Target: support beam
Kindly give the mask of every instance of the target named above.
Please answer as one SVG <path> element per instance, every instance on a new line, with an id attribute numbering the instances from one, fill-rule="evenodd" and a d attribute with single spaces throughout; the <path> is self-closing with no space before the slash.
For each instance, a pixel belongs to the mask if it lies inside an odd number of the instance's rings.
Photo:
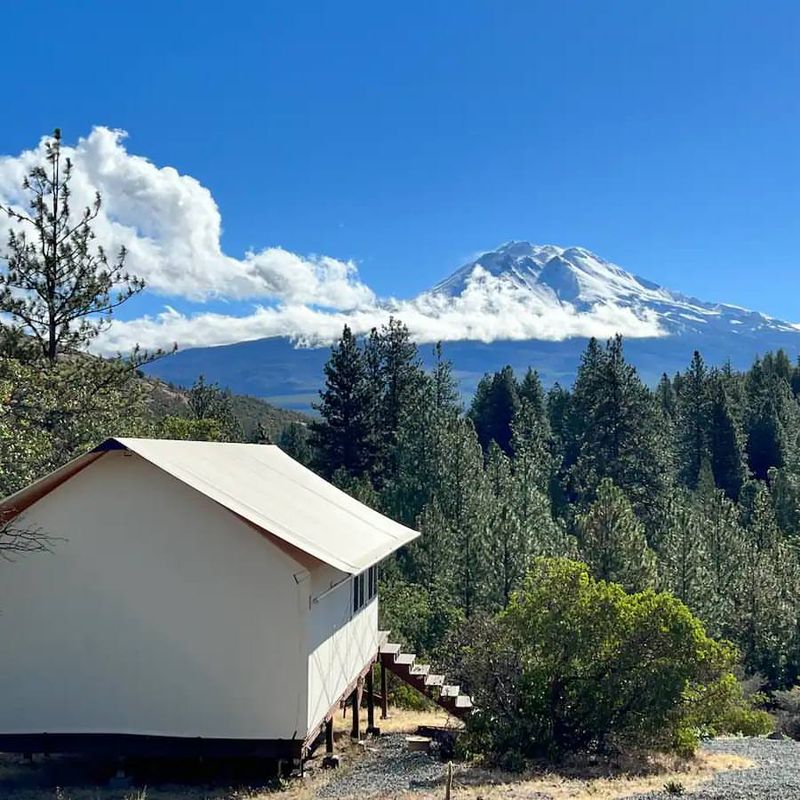
<path id="1" fill-rule="evenodd" d="M 387 677 L 387 669 L 381 660 L 381 719 L 388 719 L 388 700 Z"/>
<path id="2" fill-rule="evenodd" d="M 360 739 L 360 708 L 363 689 L 363 683 L 361 679 L 359 679 L 358 683 L 352 694 L 352 719 L 351 738 L 356 739 Z"/>
<path id="3" fill-rule="evenodd" d="M 333 718 L 331 717 L 325 722 L 325 733 L 326 755 L 332 755 L 334 751 L 333 722 Z"/>
<path id="4" fill-rule="evenodd" d="M 374 681 L 373 670 L 371 667 L 366 676 L 367 710 L 367 734 L 374 734 L 379 732 L 375 725 L 374 708 Z"/>

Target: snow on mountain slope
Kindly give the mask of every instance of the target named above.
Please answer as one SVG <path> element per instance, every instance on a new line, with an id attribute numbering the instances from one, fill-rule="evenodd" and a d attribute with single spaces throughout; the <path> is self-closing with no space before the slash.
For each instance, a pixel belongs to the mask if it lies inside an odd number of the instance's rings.
<path id="1" fill-rule="evenodd" d="M 473 262 L 464 266 L 432 289 L 431 294 L 444 298 L 458 299 L 482 281 L 491 280 L 495 287 L 527 300 L 532 310 L 539 312 L 547 308 L 566 307 L 579 313 L 589 313 L 604 307 L 626 309 L 641 318 L 656 319 L 662 334 L 698 333 L 711 328 L 736 333 L 764 330 L 796 333 L 798 326 L 777 320 L 760 313 L 729 305 L 708 303 L 671 291 L 630 273 L 581 247 L 564 248 L 551 245 L 535 245 L 528 242 L 512 241 L 495 250 L 483 254 Z"/>

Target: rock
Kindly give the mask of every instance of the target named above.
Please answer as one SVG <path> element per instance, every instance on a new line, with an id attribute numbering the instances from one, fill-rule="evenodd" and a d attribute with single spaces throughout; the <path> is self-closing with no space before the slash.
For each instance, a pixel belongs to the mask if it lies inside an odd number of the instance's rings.
<path id="1" fill-rule="evenodd" d="M 424 736 L 413 735 L 404 737 L 409 750 L 415 752 L 430 752 L 431 738 Z"/>

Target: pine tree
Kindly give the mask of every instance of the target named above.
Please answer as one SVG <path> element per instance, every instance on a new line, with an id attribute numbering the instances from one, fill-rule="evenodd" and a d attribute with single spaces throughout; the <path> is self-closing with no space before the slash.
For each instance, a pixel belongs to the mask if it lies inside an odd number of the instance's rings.
<path id="1" fill-rule="evenodd" d="M 278 436 L 277 445 L 288 455 L 305 466 L 310 466 L 313 462 L 313 454 L 310 442 L 310 432 L 307 424 L 299 422 L 292 422 L 283 429 Z"/>
<path id="2" fill-rule="evenodd" d="M 705 560 L 705 571 L 708 576 L 710 601 L 704 619 L 713 635 L 730 638 L 734 633 L 737 611 L 737 599 L 740 588 L 741 561 L 744 545 L 744 538 L 736 505 L 721 491 L 707 488 L 699 498 L 702 517 L 702 550 Z"/>
<path id="3" fill-rule="evenodd" d="M 780 529 L 788 538 L 796 541 L 800 533 L 800 475 L 788 468 L 771 468 L 768 474 L 768 483 L 772 497 L 776 521 Z"/>
<path id="4" fill-rule="evenodd" d="M 654 584 L 656 576 L 656 564 L 653 552 L 649 549 L 643 527 L 636 517 L 630 504 L 622 491 L 606 478 L 601 481 L 597 490 L 597 497 L 586 513 L 578 518 L 578 531 L 581 550 L 584 559 L 598 579 L 620 583 L 627 591 L 639 591 Z"/>
<path id="5" fill-rule="evenodd" d="M 434 360 L 434 365 L 431 371 L 431 379 L 433 383 L 435 409 L 448 412 L 458 410 L 460 403 L 458 384 L 453 374 L 452 363 L 444 357 L 444 353 L 441 341 L 435 345 L 433 350 Z"/>
<path id="6" fill-rule="evenodd" d="M 769 353 L 765 354 L 762 363 L 764 369 L 767 374 L 787 383 L 790 384 L 792 375 L 792 366 L 789 358 L 786 352 L 782 348 L 773 353 Z"/>
<path id="7" fill-rule="evenodd" d="M 93 206 L 75 214 L 70 204 L 73 163 L 62 155 L 61 131 L 57 128 L 52 139 L 45 143 L 46 163 L 33 168 L 21 186 L 28 196 L 29 212 L 13 206 L 0 206 L 0 210 L 20 226 L 9 234 L 7 251 L 0 260 L 5 261 L 5 269 L 0 274 L 0 311 L 9 315 L 17 326 L 35 340 L 42 355 L 53 363 L 60 353 L 81 350 L 108 325 L 113 310 L 144 289 L 144 281 L 125 270 L 126 249 L 121 249 L 116 259 L 109 259 L 102 247 L 95 245 L 93 226 L 100 212 L 102 201 L 97 193 Z"/>
<path id="8" fill-rule="evenodd" d="M 468 415 L 474 425 L 483 449 L 487 452 L 492 441 L 496 442 L 506 454 L 511 454 L 512 421 L 520 403 L 517 383 L 511 366 L 506 366 L 492 376 L 487 375 L 480 381 Z"/>
<path id="9" fill-rule="evenodd" d="M 795 629 L 796 611 L 794 593 L 787 593 L 782 580 L 787 561 L 794 559 L 794 555 L 781 540 L 768 491 L 762 482 L 751 482 L 742 493 L 742 519 L 745 529 L 741 566 L 742 574 L 737 621 L 737 638 L 742 650 L 745 663 L 751 671 L 757 671 L 774 680 L 780 679 L 788 656 L 786 645 Z"/>
<path id="10" fill-rule="evenodd" d="M 575 461 L 569 470 L 568 485 L 573 500 L 584 506 L 593 500 L 599 483 L 607 477 L 627 495 L 639 515 L 650 521 L 654 520 L 670 484 L 670 456 L 662 419 L 651 394 L 631 365 L 623 357 L 621 336 L 608 342 L 604 353 L 590 343 L 581 365 L 572 397 L 569 432 L 572 440 L 566 449 L 566 457 L 574 457 Z"/>
<path id="11" fill-rule="evenodd" d="M 450 555 L 456 548 L 456 535 L 451 521 L 442 511 L 437 500 L 433 499 L 424 508 L 417 518 L 416 526 L 422 535 L 410 545 L 403 572 L 406 579 L 425 588 L 430 593 L 437 592 L 445 596 L 450 604 L 455 603 L 455 561 Z"/>
<path id="12" fill-rule="evenodd" d="M 512 424 L 514 457 L 511 463 L 512 470 L 510 499 L 520 524 L 520 534 L 530 554 L 536 556 L 574 557 L 577 553 L 575 542 L 554 517 L 550 492 L 556 480 L 558 457 L 552 453 L 553 444 L 549 434 L 548 417 L 541 418 L 535 407 L 524 399 Z"/>
<path id="13" fill-rule="evenodd" d="M 547 419 L 547 402 L 539 374 L 536 370 L 528 368 L 523 379 L 518 388 L 518 396 L 520 403 L 527 401 L 539 419 L 543 421 Z"/>
<path id="14" fill-rule="evenodd" d="M 674 387 L 672 382 L 667 374 L 663 373 L 656 389 L 656 396 L 657 402 L 665 419 L 671 422 L 674 421 L 677 410 L 677 399 Z"/>
<path id="15" fill-rule="evenodd" d="M 665 513 L 664 526 L 659 548 L 659 562 L 660 584 L 663 589 L 669 591 L 685 603 L 697 614 L 704 615 L 708 611 L 709 595 L 709 578 L 707 572 L 707 559 L 704 547 L 703 529 L 704 521 L 702 514 L 690 495 L 677 491 L 671 498 Z"/>
<path id="16" fill-rule="evenodd" d="M 339 342 L 332 348 L 330 357 L 324 368 L 326 379 L 324 389 L 320 391 L 321 402 L 315 406 L 321 418 L 311 423 L 311 439 L 317 466 L 327 478 L 343 468 L 350 476 L 359 477 L 370 471 L 376 462 L 378 447 L 372 412 L 375 403 L 373 386 L 367 381 L 364 355 L 349 327 L 345 326 Z"/>
<path id="17" fill-rule="evenodd" d="M 794 397 L 797 398 L 800 394 L 800 357 L 799 355 L 797 361 L 790 374 L 790 384 Z"/>
<path id="18" fill-rule="evenodd" d="M 525 480 L 542 492 L 547 492 L 555 472 L 556 460 L 547 417 L 528 400 L 524 398 L 512 421 L 512 448 L 514 455 L 514 467 L 516 471 L 524 474 Z"/>
<path id="19" fill-rule="evenodd" d="M 154 432 L 158 438 L 226 442 L 240 442 L 244 440 L 244 432 L 240 421 L 234 411 L 231 392 L 227 389 L 223 390 L 215 383 L 208 384 L 201 374 L 189 391 L 185 413 L 168 415 L 159 421 Z"/>
<path id="20" fill-rule="evenodd" d="M 405 406 L 419 389 L 423 373 L 416 346 L 411 340 L 408 329 L 401 321 L 391 317 L 388 324 L 383 327 L 377 342 L 381 360 L 380 370 L 384 387 L 383 414 L 383 425 L 382 434 L 387 442 L 393 442 L 395 438 Z"/>
<path id="21" fill-rule="evenodd" d="M 526 571 L 530 554 L 530 547 L 514 507 L 510 460 L 495 441 L 489 445 L 486 467 L 487 488 L 491 498 L 491 507 L 487 518 L 488 547 L 491 566 L 488 578 L 489 587 L 488 594 L 495 605 L 501 608 L 506 608 L 513 591 L 519 587 Z"/>
<path id="22" fill-rule="evenodd" d="M 441 551 L 441 559 L 452 564 L 454 595 L 458 606 L 467 617 L 486 607 L 488 592 L 487 522 L 491 507 L 491 497 L 486 482 L 483 466 L 483 453 L 473 427 L 469 421 L 457 420 L 446 431 L 447 440 L 443 448 L 448 454 L 447 462 L 438 482 L 434 499 L 453 533 L 453 549 Z"/>
<path id="23" fill-rule="evenodd" d="M 442 475 L 447 468 L 450 455 L 448 451 L 455 427 L 460 424 L 458 398 L 450 363 L 442 357 L 441 348 L 437 346 L 435 366 L 430 376 L 423 375 L 420 382 L 421 388 L 415 394 L 402 415 L 392 458 L 394 466 L 393 473 L 383 482 L 382 493 L 384 505 L 389 515 L 409 526 L 414 526 L 418 516 L 434 496 Z"/>
<path id="24" fill-rule="evenodd" d="M 683 378 L 680 392 L 677 396 L 676 413 L 676 450 L 677 472 L 679 482 L 691 489 L 696 488 L 701 463 L 708 453 L 707 434 L 709 423 L 709 403 L 706 367 L 701 355 L 696 350 L 690 366 Z"/>
<path id="25" fill-rule="evenodd" d="M 734 413 L 726 388 L 726 384 L 721 375 L 712 375 L 709 381 L 708 402 L 708 423 L 707 436 L 709 460 L 716 485 L 726 493 L 731 499 L 736 500 L 747 477 L 744 435 Z"/>
<path id="26" fill-rule="evenodd" d="M 568 427 L 570 419 L 570 409 L 571 397 L 569 392 L 556 382 L 547 394 L 546 401 L 547 420 L 558 452 L 563 454 L 568 437 Z"/>
<path id="27" fill-rule="evenodd" d="M 788 439 L 784 424 L 786 413 L 784 405 L 788 405 L 788 385 L 776 378 L 774 374 L 765 369 L 761 360 L 756 360 L 746 377 L 747 409 L 745 422 L 747 441 L 746 447 L 749 467 L 754 477 L 759 480 L 766 480 L 770 468 L 783 466 L 787 457 Z"/>

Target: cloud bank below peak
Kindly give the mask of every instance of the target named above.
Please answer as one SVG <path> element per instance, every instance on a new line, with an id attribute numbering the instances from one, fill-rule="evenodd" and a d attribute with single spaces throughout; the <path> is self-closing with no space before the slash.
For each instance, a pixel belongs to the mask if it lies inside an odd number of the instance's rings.
<path id="1" fill-rule="evenodd" d="M 563 339 L 572 337 L 609 336 L 619 332 L 628 337 L 650 337 L 664 335 L 658 315 L 647 309 L 600 302 L 582 310 L 569 303 L 547 303 L 518 285 L 478 267 L 466 279 L 459 295 L 448 296 L 432 290 L 409 300 L 380 299 L 360 278 L 356 264 L 327 256 L 302 256 L 274 246 L 246 252 L 240 258 L 224 253 L 221 243 L 222 217 L 211 192 L 196 179 L 127 152 L 124 132 L 96 126 L 89 135 L 63 150 L 73 160 L 72 203 L 76 212 L 90 204 L 98 191 L 104 203 L 94 227 L 98 242 L 110 251 L 126 246 L 130 271 L 144 278 L 151 296 L 180 297 L 191 310 L 178 310 L 166 304 L 162 312 L 129 320 L 117 319 L 95 343 L 95 351 L 105 354 L 128 351 L 135 343 L 149 349 L 177 344 L 182 348 L 217 345 L 272 336 L 288 336 L 303 344 L 326 344 L 336 339 L 345 323 L 362 334 L 394 315 L 405 321 L 417 341 Z M 34 148 L 15 156 L 0 157 L 0 202 L 20 207 L 25 201 L 19 188 L 26 173 L 44 158 L 44 139 Z M 242 314 L 211 313 L 203 303 L 217 299 L 253 304 Z M 0 219 L 0 241 L 6 238 L 9 222 Z"/>
<path id="2" fill-rule="evenodd" d="M 632 338 L 665 336 L 657 315 L 647 310 L 635 310 L 608 304 L 599 304 L 587 311 L 577 311 L 572 305 L 538 306 L 523 292 L 518 291 L 502 280 L 479 274 L 468 281 L 465 291 L 454 298 L 426 292 L 411 300 L 389 300 L 371 307 L 342 311 L 325 310 L 302 304 L 281 304 L 274 306 L 256 306 L 249 315 L 235 316 L 200 311 L 189 315 L 168 307 L 162 314 L 127 321 L 116 321 L 99 342 L 101 353 L 121 352 L 135 342 L 149 349 L 177 342 L 181 348 L 219 345 L 274 336 L 288 336 L 304 346 L 327 345 L 338 338 L 345 323 L 357 334 L 364 334 L 395 316 L 407 324 L 416 342 L 475 340 L 484 342 L 533 339 L 559 341 L 574 337 L 610 337 L 618 333 Z"/>

